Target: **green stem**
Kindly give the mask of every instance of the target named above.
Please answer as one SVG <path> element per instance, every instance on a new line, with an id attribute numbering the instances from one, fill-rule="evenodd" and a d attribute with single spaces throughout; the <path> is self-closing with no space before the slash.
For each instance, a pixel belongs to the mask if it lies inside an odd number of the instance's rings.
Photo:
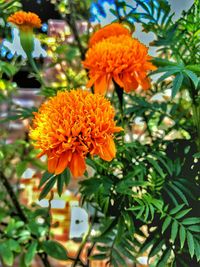
<path id="1" fill-rule="evenodd" d="M 37 80 L 41 83 L 42 86 L 46 87 L 44 82 L 42 78 L 39 70 L 36 64 L 35 63 L 35 62 L 31 55 L 27 55 L 28 61 L 29 63 L 36 75 Z"/>
<path id="2" fill-rule="evenodd" d="M 85 264 L 83 264 L 80 258 L 80 256 L 87 242 L 92 230 L 93 225 L 96 215 L 97 211 L 96 210 L 92 221 L 93 222 L 91 222 L 86 235 L 83 238 L 82 242 L 80 246 L 75 260 L 72 266 L 73 267 L 75 267 L 78 262 L 81 262 L 82 266 L 85 266 Z"/>
<path id="3" fill-rule="evenodd" d="M 193 119 L 195 127 L 196 127 L 197 133 L 196 143 L 197 143 L 198 152 L 200 152 L 200 105 L 194 105 L 192 106 L 193 114 Z"/>
<path id="4" fill-rule="evenodd" d="M 122 126 L 124 129 L 124 113 L 123 102 L 124 104 L 123 97 L 124 92 L 123 89 L 115 82 L 114 81 L 115 89 L 115 90 L 117 94 L 119 101 L 119 105 L 121 116 L 121 120 Z"/>

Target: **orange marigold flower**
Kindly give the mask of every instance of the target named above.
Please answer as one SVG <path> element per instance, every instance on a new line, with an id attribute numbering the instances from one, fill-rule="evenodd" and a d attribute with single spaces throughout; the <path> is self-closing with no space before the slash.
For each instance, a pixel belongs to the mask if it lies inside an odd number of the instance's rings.
<path id="1" fill-rule="evenodd" d="M 113 140 L 113 134 L 122 130 L 122 128 L 116 126 L 114 119 L 115 112 L 109 101 L 102 96 L 98 94 L 95 95 L 86 91 L 80 90 L 72 90 L 69 92 L 58 92 L 57 96 L 51 98 L 41 106 L 38 112 L 34 113 L 35 117 L 33 121 L 33 125 L 30 131 L 30 137 L 35 141 L 34 146 L 42 150 L 40 156 L 46 154 L 48 158 L 48 171 L 52 173 L 59 174 L 63 172 L 66 167 L 69 167 L 71 172 L 75 177 L 83 175 L 86 168 L 85 158 L 88 154 L 93 155 L 99 155 L 103 160 L 110 161 L 115 157 L 116 151 L 115 144 Z"/>
<path id="2" fill-rule="evenodd" d="M 30 12 L 19 11 L 9 16 L 7 21 L 11 23 L 12 23 L 20 28 L 20 29 L 25 30 L 30 30 L 34 28 L 40 28 L 41 26 L 41 20 L 37 14 Z"/>
<path id="3" fill-rule="evenodd" d="M 105 94 L 106 91 L 112 79 L 122 88 L 127 92 L 137 89 L 140 84 L 144 90 L 148 89 L 150 86 L 150 82 L 147 76 L 147 71 L 156 69 L 156 67 L 150 62 L 151 58 L 148 54 L 148 48 L 137 40 L 129 36 L 123 35 L 118 36 L 113 36 L 106 39 L 100 42 L 93 46 L 88 50 L 86 54 L 86 58 L 83 62 L 84 67 L 89 70 L 89 75 L 90 79 L 86 87 L 90 87 L 94 84 L 95 93 Z"/>
<path id="4" fill-rule="evenodd" d="M 114 23 L 107 25 L 99 30 L 93 34 L 89 41 L 89 47 L 91 47 L 95 44 L 104 39 L 106 39 L 112 36 L 116 36 L 123 35 L 131 36 L 131 35 L 130 31 L 121 24 L 119 23 Z"/>

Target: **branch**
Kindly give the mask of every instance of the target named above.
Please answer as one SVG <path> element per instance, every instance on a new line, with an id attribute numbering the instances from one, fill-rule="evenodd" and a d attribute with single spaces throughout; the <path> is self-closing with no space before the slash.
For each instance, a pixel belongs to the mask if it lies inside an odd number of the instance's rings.
<path id="1" fill-rule="evenodd" d="M 122 22 L 123 20 L 121 16 L 120 17 L 119 6 L 118 0 L 113 1 L 115 2 L 115 7 L 117 15 L 119 22 Z"/>
<path id="2" fill-rule="evenodd" d="M 14 191 L 13 190 L 12 186 L 11 186 L 6 177 L 3 173 L 4 172 L 0 172 L 0 179 L 3 185 L 6 189 L 12 202 L 14 207 L 15 207 L 19 217 L 20 217 L 20 219 L 26 223 L 27 221 L 27 219 L 19 203 Z"/>
<path id="3" fill-rule="evenodd" d="M 74 17 L 74 11 L 75 13 L 72 0 L 69 0 L 68 3 L 70 11 L 70 14 L 66 16 L 66 20 L 71 29 L 76 41 L 81 55 L 81 59 L 84 60 L 85 58 L 85 50 L 83 46 L 82 45 L 78 32 L 76 25 L 76 23 Z"/>
<path id="4" fill-rule="evenodd" d="M 7 191 L 12 202 L 16 210 L 18 215 L 23 222 L 26 223 L 28 222 L 28 220 L 24 212 L 19 203 L 16 195 L 13 189 L 8 180 L 2 171 L 0 171 L 0 180 Z M 51 266 L 48 260 L 48 255 L 45 253 L 38 253 L 38 255 L 43 263 L 44 267 L 51 267 Z M 32 235 L 33 238 L 37 238 L 36 237 Z"/>

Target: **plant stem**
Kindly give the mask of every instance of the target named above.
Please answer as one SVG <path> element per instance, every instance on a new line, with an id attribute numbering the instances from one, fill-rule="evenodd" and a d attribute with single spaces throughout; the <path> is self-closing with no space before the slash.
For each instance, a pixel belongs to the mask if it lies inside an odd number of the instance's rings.
<path id="1" fill-rule="evenodd" d="M 113 1 L 115 2 L 115 7 L 117 15 L 119 22 L 122 22 L 123 20 L 121 16 L 120 17 L 119 6 L 118 0 Z"/>
<path id="2" fill-rule="evenodd" d="M 18 201 L 17 197 L 13 189 L 8 180 L 2 171 L 0 171 L 0 180 L 7 191 L 12 202 L 16 210 L 18 215 L 23 222 L 26 223 L 28 222 L 28 220 Z M 51 267 L 50 263 L 49 263 L 47 254 L 45 253 L 38 253 L 38 255 L 43 263 L 44 267 Z"/>
<path id="3" fill-rule="evenodd" d="M 67 22 L 71 29 L 77 43 L 77 45 L 79 49 L 81 55 L 81 59 L 84 60 L 85 58 L 85 50 L 83 46 L 82 45 L 78 32 L 76 25 L 76 21 L 75 21 L 73 13 L 74 14 L 77 12 L 74 10 L 73 1 L 71 0 L 69 0 L 68 3 L 70 10 L 70 14 L 67 16 L 66 17 Z"/>
<path id="4" fill-rule="evenodd" d="M 73 267 L 75 267 L 78 262 L 81 262 L 80 256 L 87 242 L 88 238 L 90 235 L 92 228 L 92 222 L 90 225 L 87 233 L 84 237 L 80 246 L 75 260 L 72 266 Z M 83 266 L 85 266 L 84 263 Z"/>
<path id="5" fill-rule="evenodd" d="M 194 103 L 192 107 L 193 113 L 193 118 L 194 124 L 196 128 L 197 132 L 197 137 L 196 141 L 198 150 L 199 153 L 200 151 L 200 105 L 195 105 Z"/>
<path id="6" fill-rule="evenodd" d="M 12 187 L 6 177 L 3 173 L 4 172 L 0 172 L 0 178 L 3 185 L 7 191 L 9 195 L 14 207 L 15 207 L 18 214 L 21 220 L 25 222 L 26 224 L 27 220 L 27 219 L 22 209 L 14 192 Z"/>
<path id="7" fill-rule="evenodd" d="M 121 120 L 122 126 L 124 129 L 124 115 L 123 102 L 124 104 L 123 97 L 124 92 L 123 89 L 115 82 L 114 81 L 115 90 L 117 94 L 119 101 L 119 105 L 121 116 Z"/>
<path id="8" fill-rule="evenodd" d="M 91 233 L 94 221 L 96 217 L 97 211 L 96 209 L 95 212 L 95 213 L 88 229 L 87 233 L 83 238 L 82 242 L 80 246 L 75 260 L 72 266 L 73 267 L 75 267 L 78 262 L 81 262 L 82 266 L 87 267 L 89 266 L 89 261 L 87 258 L 87 263 L 86 265 L 81 261 L 80 256 L 86 244 Z M 90 248 L 88 252 L 88 257 L 89 257 L 93 249 L 94 246 L 94 242 L 93 244 Z"/>

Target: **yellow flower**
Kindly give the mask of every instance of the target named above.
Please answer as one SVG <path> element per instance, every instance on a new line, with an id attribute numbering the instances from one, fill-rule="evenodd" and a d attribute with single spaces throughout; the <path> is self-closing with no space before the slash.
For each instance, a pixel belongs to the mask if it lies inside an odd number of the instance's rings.
<path id="1" fill-rule="evenodd" d="M 120 35 L 118 36 L 112 36 L 103 40 L 98 42 L 89 49 L 86 54 L 86 58 L 83 62 L 84 67 L 89 70 L 89 77 L 90 79 L 87 85 L 88 88 L 94 85 L 95 93 L 105 94 L 106 91 L 111 81 L 113 80 L 122 88 L 127 92 L 137 89 L 139 85 L 146 91 L 150 86 L 150 81 L 147 76 L 148 70 L 154 70 L 157 68 L 150 62 L 151 58 L 148 54 L 148 48 L 137 40 L 127 35 Z"/>
<path id="2" fill-rule="evenodd" d="M 100 95 L 95 95 L 86 91 L 80 90 L 72 90 L 69 92 L 58 92 L 57 96 L 51 98 L 41 106 L 38 112 L 34 114 L 33 126 L 30 130 L 30 137 L 35 141 L 34 146 L 42 151 L 40 156 L 46 154 L 48 157 L 48 171 L 52 173 L 59 174 L 63 172 L 66 167 L 69 167 L 72 173 L 75 177 L 83 175 L 83 174 L 86 169 L 85 159 L 88 154 L 92 155 L 99 155 L 103 160 L 110 161 L 115 157 L 116 151 L 115 144 L 113 140 L 113 134 L 122 130 L 122 128 L 116 126 L 114 119 L 115 114 L 110 102 Z"/>

